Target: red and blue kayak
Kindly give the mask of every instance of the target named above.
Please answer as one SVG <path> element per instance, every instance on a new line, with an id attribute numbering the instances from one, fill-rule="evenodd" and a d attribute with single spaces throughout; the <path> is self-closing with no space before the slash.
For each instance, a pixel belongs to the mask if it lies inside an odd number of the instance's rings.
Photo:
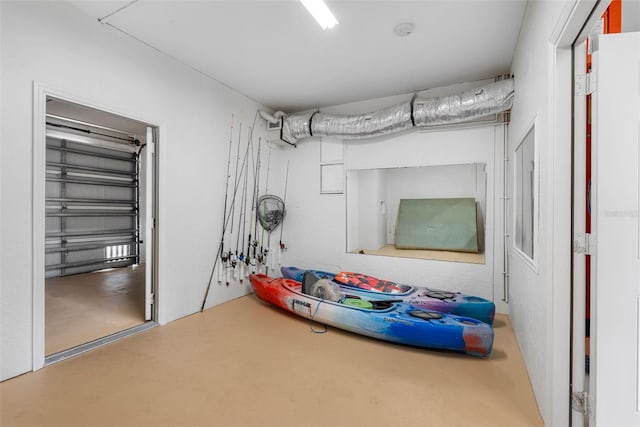
<path id="1" fill-rule="evenodd" d="M 341 329 L 367 336 L 391 342 L 413 346 L 462 352 L 473 356 L 488 357 L 492 349 L 494 333 L 491 326 L 476 319 L 421 309 L 402 302 L 392 301 L 368 301 L 353 295 L 346 294 L 338 301 L 321 298 L 313 294 L 303 293 L 301 282 L 283 278 L 273 278 L 263 274 L 252 274 L 249 278 L 255 295 L 260 299 L 299 316 Z M 339 286 L 325 279 L 330 285 Z"/>
<path id="2" fill-rule="evenodd" d="M 310 272 L 321 278 L 326 278 L 335 282 L 347 289 L 349 293 L 354 293 L 366 299 L 399 299 L 417 308 L 432 310 L 461 316 L 475 318 L 492 326 L 495 315 L 495 304 L 491 301 L 480 297 L 416 286 L 401 284 L 358 273 L 347 272 L 333 273 L 317 270 L 306 270 L 295 267 L 286 267 L 282 266 L 281 271 L 283 277 L 301 282 L 306 271 Z"/>

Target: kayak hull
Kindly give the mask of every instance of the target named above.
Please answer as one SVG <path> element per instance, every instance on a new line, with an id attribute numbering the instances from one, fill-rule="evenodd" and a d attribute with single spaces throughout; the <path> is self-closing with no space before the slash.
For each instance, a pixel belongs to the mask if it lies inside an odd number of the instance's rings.
<path id="1" fill-rule="evenodd" d="M 343 292 L 356 295 L 368 299 L 382 300 L 386 299 L 391 300 L 401 299 L 414 307 L 478 319 L 483 322 L 492 325 L 495 317 L 495 304 L 487 299 L 458 293 L 452 293 L 435 290 L 430 288 L 398 284 L 393 284 L 392 282 L 380 281 L 389 284 L 396 285 L 387 293 L 369 286 L 365 289 L 362 284 L 349 283 L 348 277 L 356 273 L 334 273 L 317 270 L 306 270 L 295 267 L 286 267 L 282 266 L 281 271 L 283 277 L 301 282 L 305 272 L 309 271 L 319 277 L 333 280 L 343 288 Z M 433 298 L 433 294 L 449 294 L 450 298 Z"/>
<path id="2" fill-rule="evenodd" d="M 256 296 L 260 299 L 299 316 L 341 329 L 378 339 L 411 346 L 454 351 L 487 358 L 491 352 L 494 336 L 492 327 L 476 319 L 422 310 L 402 302 L 388 303 L 385 309 L 370 309 L 352 306 L 321 299 L 302 293 L 300 282 L 283 278 L 272 278 L 263 274 L 251 274 L 250 282 Z"/>

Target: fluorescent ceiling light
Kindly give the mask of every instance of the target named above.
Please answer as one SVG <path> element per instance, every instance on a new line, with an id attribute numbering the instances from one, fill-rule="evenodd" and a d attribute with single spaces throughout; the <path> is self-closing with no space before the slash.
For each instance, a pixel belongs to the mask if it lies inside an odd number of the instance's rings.
<path id="1" fill-rule="evenodd" d="M 315 19 L 324 31 L 329 28 L 333 28 L 338 22 L 323 0 L 300 0 L 309 12 Z"/>

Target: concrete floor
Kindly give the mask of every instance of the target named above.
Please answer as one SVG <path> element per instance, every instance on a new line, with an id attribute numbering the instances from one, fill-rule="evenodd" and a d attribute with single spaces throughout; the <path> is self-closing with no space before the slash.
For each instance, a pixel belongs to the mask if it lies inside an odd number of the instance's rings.
<path id="1" fill-rule="evenodd" d="M 50 355 L 129 328 L 144 323 L 144 293 L 145 265 L 139 265 L 108 270 L 47 279 L 45 283 L 45 354 Z"/>
<path id="2" fill-rule="evenodd" d="M 159 327 L 155 328 L 37 371 L 0 383 L 0 422 L 2 426 L 410 426 L 543 426 L 525 367 L 508 317 L 500 314 L 496 318 L 494 351 L 487 360 L 454 353 L 421 349 L 392 344 L 331 328 L 324 334 L 310 333 L 308 321 L 267 305 L 249 295 Z"/>

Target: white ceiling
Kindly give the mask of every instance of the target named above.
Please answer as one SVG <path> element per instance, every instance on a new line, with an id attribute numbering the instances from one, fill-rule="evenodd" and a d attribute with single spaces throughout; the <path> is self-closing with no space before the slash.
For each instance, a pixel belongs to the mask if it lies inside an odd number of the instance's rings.
<path id="1" fill-rule="evenodd" d="M 298 0 L 270 1 L 205 1 L 91 1 L 73 0 L 73 4 L 94 19 L 112 15 L 102 21 L 113 26 L 269 107 L 288 112 L 404 93 L 456 83 L 485 79 L 508 73 L 526 5 L 526 0 L 364 1 L 330 0 L 326 2 L 340 23 L 335 28 L 323 31 Z M 416 27 L 408 37 L 397 37 L 393 31 L 395 25 L 411 21 Z"/>

